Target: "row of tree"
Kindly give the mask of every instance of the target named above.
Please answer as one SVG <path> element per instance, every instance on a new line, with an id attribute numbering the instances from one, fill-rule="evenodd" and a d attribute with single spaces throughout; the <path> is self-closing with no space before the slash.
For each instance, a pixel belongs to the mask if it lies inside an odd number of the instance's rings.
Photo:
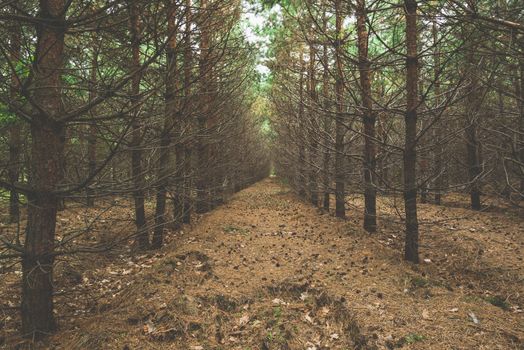
<path id="1" fill-rule="evenodd" d="M 450 191 L 469 192 L 471 209 L 482 210 L 482 194 L 501 196 L 517 206 L 524 197 L 524 6 L 520 1 L 454 0 L 438 1 L 365 1 L 322 0 L 280 2 L 280 15 L 274 15 L 270 63 L 273 73 L 272 101 L 275 113 L 273 122 L 278 133 L 275 149 L 277 171 L 284 176 L 300 195 L 326 210 L 330 209 L 330 197 L 334 192 L 336 217 L 346 216 L 346 196 L 350 193 L 363 193 L 365 204 L 363 226 L 369 233 L 377 230 L 377 194 L 402 194 L 404 199 L 405 241 L 405 260 L 419 262 L 417 200 L 442 204 L 442 195 Z"/>
<path id="2" fill-rule="evenodd" d="M 93 249 L 79 244 L 79 237 L 91 230 L 57 232 L 57 214 L 66 207 L 78 204 L 101 208 L 109 206 L 115 197 L 129 196 L 133 201 L 136 232 L 121 239 L 120 245 L 131 239 L 136 249 L 161 248 L 167 227 L 176 229 L 191 221 L 192 213 L 205 213 L 226 199 L 228 195 L 266 176 L 269 170 L 265 141 L 260 125 L 262 121 L 250 109 L 257 93 L 251 82 L 257 80 L 254 51 L 246 41 L 240 25 L 241 1 L 206 0 L 160 1 L 128 0 L 102 1 L 30 0 L 0 1 L 0 33 L 4 39 L 0 44 L 0 127 L 2 131 L 0 150 L 0 185 L 4 195 L 9 196 L 9 220 L 20 229 L 0 234 L 0 262 L 16 261 L 22 264 L 21 318 L 23 335 L 37 338 L 55 330 L 57 326 L 53 311 L 53 266 L 57 256 Z M 146 211 L 148 201 L 154 204 L 153 214 Z"/>

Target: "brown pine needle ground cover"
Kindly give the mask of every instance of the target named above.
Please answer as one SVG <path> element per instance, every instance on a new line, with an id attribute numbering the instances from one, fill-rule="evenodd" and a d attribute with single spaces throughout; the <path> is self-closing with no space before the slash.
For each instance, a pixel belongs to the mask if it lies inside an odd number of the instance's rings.
<path id="1" fill-rule="evenodd" d="M 422 256 L 425 261 L 416 267 L 401 260 L 403 236 L 400 208 L 395 208 L 394 197 L 380 198 L 380 232 L 371 237 L 361 229 L 361 200 L 350 198 L 349 220 L 341 221 L 299 200 L 275 179 L 269 179 L 236 194 L 229 203 L 202 217 L 197 224 L 175 235 L 160 252 L 133 256 L 128 249 L 110 253 L 70 258 L 66 266 L 73 266 L 77 282 L 66 286 L 67 273 L 60 273 L 56 284 L 64 286 L 64 294 L 56 296 L 61 331 L 36 348 L 65 349 L 251 349 L 521 349 L 524 345 L 524 264 L 522 259 L 524 232 L 522 213 L 510 208 L 476 213 L 456 205 L 452 207 L 420 205 Z M 1 290 L 3 330 L 9 335 L 5 341 L 4 348 L 28 348 L 26 344 L 13 337 L 18 315 L 7 306 L 16 304 L 17 275 L 11 272 L 6 274 Z M 120 216 L 123 224 L 129 212 L 122 210 L 112 213 Z M 116 225 L 120 236 L 126 230 Z M 449 197 L 460 205 L 461 198 Z"/>

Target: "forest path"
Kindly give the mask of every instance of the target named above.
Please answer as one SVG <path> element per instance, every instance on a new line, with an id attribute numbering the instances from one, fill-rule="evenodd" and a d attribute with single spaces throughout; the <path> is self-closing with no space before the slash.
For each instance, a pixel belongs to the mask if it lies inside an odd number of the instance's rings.
<path id="1" fill-rule="evenodd" d="M 429 275 L 424 266 L 412 266 L 401 261 L 400 252 L 384 244 L 379 238 L 370 236 L 361 229 L 358 221 L 339 220 L 300 200 L 276 179 L 267 179 L 234 195 L 230 202 L 205 215 L 189 232 L 182 232 L 158 254 L 144 256 L 137 266 L 143 267 L 138 271 L 119 277 L 119 282 L 127 287 L 117 292 L 102 306 L 100 314 L 79 321 L 80 334 L 75 330 L 65 331 L 55 337 L 57 348 L 152 349 L 311 349 L 386 349 L 406 347 L 424 349 L 458 348 L 518 349 L 524 337 L 517 324 L 522 320 L 521 315 L 504 311 L 479 299 L 467 298 L 462 289 L 453 289 L 446 282 Z M 480 325 L 472 322 L 471 313 L 481 320 Z M 505 320 L 506 326 L 502 329 L 500 320 Z"/>

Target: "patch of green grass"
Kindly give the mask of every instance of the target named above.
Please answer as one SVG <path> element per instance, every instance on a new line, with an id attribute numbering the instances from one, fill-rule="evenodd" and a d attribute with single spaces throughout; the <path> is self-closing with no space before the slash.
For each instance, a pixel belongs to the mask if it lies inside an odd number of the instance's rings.
<path id="1" fill-rule="evenodd" d="M 277 306 L 273 308 L 273 315 L 275 319 L 279 320 L 282 315 L 282 308 L 279 306 Z"/>
<path id="2" fill-rule="evenodd" d="M 498 307 L 504 310 L 509 310 L 510 308 L 510 304 L 501 296 L 498 295 L 494 296 L 488 296 L 483 299 L 488 302 L 494 306 Z"/>
<path id="3" fill-rule="evenodd" d="M 409 334 L 404 337 L 405 343 L 410 344 L 411 344 L 425 340 L 425 337 L 426 336 L 415 333 L 410 333 L 412 334 Z"/>

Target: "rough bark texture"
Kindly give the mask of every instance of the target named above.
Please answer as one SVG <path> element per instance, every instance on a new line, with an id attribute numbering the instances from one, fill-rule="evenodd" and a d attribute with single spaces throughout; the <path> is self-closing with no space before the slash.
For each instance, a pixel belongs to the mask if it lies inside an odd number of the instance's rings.
<path id="1" fill-rule="evenodd" d="M 368 33 L 366 27 L 366 19 L 367 17 L 365 0 L 357 0 L 357 24 L 360 80 L 360 90 L 362 102 L 362 116 L 364 127 L 364 197 L 365 201 L 364 220 L 364 229 L 369 232 L 375 232 L 377 227 L 376 216 L 376 192 L 374 182 L 374 177 L 376 164 L 375 135 L 375 115 L 373 111 L 371 91 L 371 67 L 368 56 Z"/>
<path id="2" fill-rule="evenodd" d="M 53 313 L 53 274 L 55 229 L 57 209 L 59 199 L 54 193 L 63 177 L 63 155 L 65 140 L 65 126 L 58 120 L 63 110 L 60 85 L 61 81 L 60 72 L 63 64 L 64 36 L 65 30 L 63 26 L 66 8 L 65 0 L 40 0 L 39 17 L 42 21 L 37 33 L 37 38 L 32 92 L 34 101 L 42 108 L 33 117 L 31 124 L 31 137 L 32 135 L 30 185 L 33 190 L 28 196 L 28 211 L 26 235 L 24 246 L 25 252 L 22 261 L 22 291 L 21 314 L 23 335 L 39 338 L 55 330 L 56 324 Z"/>
<path id="3" fill-rule="evenodd" d="M 342 25 L 341 0 L 336 0 L 335 6 L 336 14 L 336 29 L 335 52 L 336 76 L 335 90 L 336 100 L 335 150 L 335 207 L 336 216 L 340 218 L 345 218 L 345 196 L 344 161 L 344 141 L 343 108 L 342 104 L 344 83 L 343 82 L 342 57 L 341 58 L 342 42 Z"/>
<path id="4" fill-rule="evenodd" d="M 418 64 L 417 43 L 418 39 L 417 26 L 417 0 L 405 0 L 404 3 L 406 18 L 406 39 L 407 51 L 406 66 L 407 72 L 406 78 L 407 108 L 405 116 L 405 126 L 404 165 L 404 198 L 406 222 L 405 253 L 405 259 L 415 263 L 419 263 L 418 246 L 418 238 L 419 234 L 418 229 L 417 206 L 416 160 L 417 118 L 418 96 Z"/>
<path id="5" fill-rule="evenodd" d="M 135 107 L 135 114 L 133 117 L 132 125 L 131 158 L 132 174 L 134 185 L 134 189 L 133 193 L 135 208 L 136 241 L 138 249 L 146 249 L 149 245 L 149 241 L 145 211 L 145 195 L 144 191 L 145 185 L 144 172 L 142 162 L 142 151 L 141 147 L 142 141 L 142 125 L 139 114 L 139 109 Z M 141 75 L 138 71 L 140 67 L 140 33 L 139 10 L 134 3 L 130 3 L 130 25 L 132 54 L 131 63 L 131 71 L 135 72 L 132 80 L 131 93 L 131 102 L 137 104 L 139 100 Z"/>

